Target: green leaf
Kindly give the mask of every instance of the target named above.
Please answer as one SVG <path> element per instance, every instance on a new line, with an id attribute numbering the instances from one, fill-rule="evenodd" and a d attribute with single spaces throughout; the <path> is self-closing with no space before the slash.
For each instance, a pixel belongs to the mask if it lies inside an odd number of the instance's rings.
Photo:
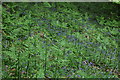
<path id="1" fill-rule="evenodd" d="M 45 2 L 43 3 L 45 7 L 53 7 L 48 3 L 50 2 Z"/>
<path id="2" fill-rule="evenodd" d="M 44 75 L 44 69 L 40 68 L 42 69 L 39 69 L 39 71 L 37 71 L 37 75 L 36 73 L 37 77 L 38 78 L 45 78 Z M 35 75 L 35 77 L 36 77 L 36 76 Z"/>
<path id="3" fill-rule="evenodd" d="M 81 75 L 83 79 L 84 78 L 87 78 L 88 77 L 87 73 L 83 72 L 85 71 L 80 70 L 79 69 L 76 73 Z"/>
<path id="4" fill-rule="evenodd" d="M 59 43 L 63 46 L 65 46 L 66 42 L 67 41 L 63 40 Z"/>

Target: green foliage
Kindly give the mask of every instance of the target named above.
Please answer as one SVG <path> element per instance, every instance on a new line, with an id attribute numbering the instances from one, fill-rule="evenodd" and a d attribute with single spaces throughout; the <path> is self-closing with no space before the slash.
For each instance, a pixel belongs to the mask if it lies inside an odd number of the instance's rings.
<path id="1" fill-rule="evenodd" d="M 3 3 L 3 11 L 2 15 L 3 19 L 3 38 L 2 43 L 3 49 L 2 47 L 3 57 L 3 78 L 45 78 L 46 76 L 52 78 L 117 78 L 118 61 L 117 59 L 118 55 L 118 51 L 119 37 L 120 36 L 119 29 L 119 24 L 117 12 L 115 11 L 116 5 L 111 3 L 67 3 L 69 2 L 59 3 L 43 2 L 39 3 Z M 108 17 L 109 11 L 112 17 Z M 111 5 L 113 7 L 108 7 Z"/>
<path id="2" fill-rule="evenodd" d="M 112 1 L 118 4 L 120 4 L 120 0 L 114 0 Z"/>

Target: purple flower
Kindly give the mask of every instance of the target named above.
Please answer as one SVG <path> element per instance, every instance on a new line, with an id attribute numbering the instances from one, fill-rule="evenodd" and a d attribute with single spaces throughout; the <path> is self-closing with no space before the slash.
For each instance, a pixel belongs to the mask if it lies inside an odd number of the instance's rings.
<path id="1" fill-rule="evenodd" d="M 88 60 L 84 60 L 86 61 L 83 61 L 83 65 L 86 65 L 88 62 Z"/>
<path id="2" fill-rule="evenodd" d="M 81 68 L 79 68 L 79 70 L 84 70 Z"/>
<path id="3" fill-rule="evenodd" d="M 26 37 L 23 38 L 24 40 L 28 38 Z"/>
<path id="4" fill-rule="evenodd" d="M 116 54 L 114 51 L 112 54 Z"/>
<path id="5" fill-rule="evenodd" d="M 79 40 L 75 38 L 74 41 L 75 41 Z"/>
<path id="6" fill-rule="evenodd" d="M 62 34 L 60 33 L 56 34 L 59 36 Z"/>
<path id="7" fill-rule="evenodd" d="M 91 65 L 94 63 L 90 62 Z"/>
<path id="8" fill-rule="evenodd" d="M 31 37 L 35 34 L 32 33 L 30 33 L 30 37 Z"/>
<path id="9" fill-rule="evenodd" d="M 52 64 L 50 67 L 54 67 Z"/>
<path id="10" fill-rule="evenodd" d="M 66 77 L 70 77 L 71 75 L 70 74 Z"/>
<path id="11" fill-rule="evenodd" d="M 41 19 L 35 19 L 35 21 L 39 21 Z"/>
<path id="12" fill-rule="evenodd" d="M 108 73 L 113 74 L 113 72 L 111 71 Z"/>
<path id="13" fill-rule="evenodd" d="M 46 43 L 46 41 L 43 41 L 43 43 Z"/>
<path id="14" fill-rule="evenodd" d="M 73 52 L 69 50 L 68 52 L 67 50 L 67 53 L 71 53 Z"/>
<path id="15" fill-rule="evenodd" d="M 88 65 L 89 66 L 93 66 L 94 65 L 91 61 Z"/>
<path id="16" fill-rule="evenodd" d="M 26 73 L 24 70 L 21 72 L 22 74 Z"/>
<path id="17" fill-rule="evenodd" d="M 67 53 L 65 56 L 69 56 Z"/>
<path id="18" fill-rule="evenodd" d="M 97 23 L 96 19 L 95 21 L 94 19 L 94 23 Z"/>
<path id="19" fill-rule="evenodd" d="M 22 27 L 24 25 L 18 25 L 18 27 Z"/>
<path id="20" fill-rule="evenodd" d="M 19 37 L 18 40 L 21 40 Z"/>
<path id="21" fill-rule="evenodd" d="M 78 45 L 80 45 L 84 43 L 78 42 Z"/>
<path id="22" fill-rule="evenodd" d="M 54 29 L 49 29 L 50 31 L 54 31 Z"/>
<path id="23" fill-rule="evenodd" d="M 35 75 L 35 73 L 32 73 L 32 75 Z"/>
<path id="24" fill-rule="evenodd" d="M 25 12 L 20 13 L 23 15 L 27 13 Z"/>
<path id="25" fill-rule="evenodd" d="M 77 75 L 77 77 L 82 77 L 79 75 Z"/>
<path id="26" fill-rule="evenodd" d="M 50 46 L 50 44 L 47 45 Z"/>
<path id="27" fill-rule="evenodd" d="M 45 46 L 42 46 L 43 49 Z"/>
<path id="28" fill-rule="evenodd" d="M 48 73 L 45 73 L 45 75 L 48 75 Z"/>
<path id="29" fill-rule="evenodd" d="M 7 46 L 8 45 L 4 45 L 5 49 Z"/>
<path id="30" fill-rule="evenodd" d="M 48 19 L 42 18 L 42 20 L 46 20 Z"/>
<path id="31" fill-rule="evenodd" d="M 57 11 L 57 9 L 55 8 L 51 8 L 52 11 Z"/>
<path id="32" fill-rule="evenodd" d="M 63 67 L 62 68 L 62 69 L 66 69 L 66 66 L 65 66 Z"/>
<path id="33" fill-rule="evenodd" d="M 88 44 L 93 44 L 93 42 L 88 42 Z"/>
<path id="34" fill-rule="evenodd" d="M 43 24 L 39 22 L 38 24 L 39 26 Z"/>
<path id="35" fill-rule="evenodd" d="M 85 19 L 82 19 L 82 21 L 85 21 Z"/>
<path id="36" fill-rule="evenodd" d="M 69 36 L 68 34 L 67 38 L 71 38 L 70 34 Z"/>
<path id="37" fill-rule="evenodd" d="M 89 47 L 85 46 L 83 47 L 87 48 Z"/>
<path id="38" fill-rule="evenodd" d="M 108 35 L 111 35 L 111 33 L 109 32 L 102 32 Z"/>
<path id="39" fill-rule="evenodd" d="M 88 20 L 91 20 L 91 18 L 88 18 Z"/>
<path id="40" fill-rule="evenodd" d="M 40 54 L 38 53 L 37 51 L 36 55 Z"/>
<path id="41" fill-rule="evenodd" d="M 115 57 L 111 56 L 111 59 L 115 59 Z"/>

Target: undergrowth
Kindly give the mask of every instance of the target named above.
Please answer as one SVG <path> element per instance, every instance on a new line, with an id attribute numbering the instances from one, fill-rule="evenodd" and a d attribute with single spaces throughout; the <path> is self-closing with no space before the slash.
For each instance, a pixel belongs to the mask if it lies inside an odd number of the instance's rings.
<path id="1" fill-rule="evenodd" d="M 118 70 L 118 51 L 119 51 L 118 47 L 120 43 L 119 39 L 120 33 L 119 25 L 120 23 L 118 20 L 119 18 L 117 8 L 118 4 L 108 3 L 70 3 L 66 2 L 62 3 L 48 3 L 44 2 L 38 3 L 14 3 L 3 3 L 2 15 L 3 21 L 2 34 L 3 32 L 2 39 L 2 48 L 3 78 L 47 78 L 45 77 L 52 78 L 117 78 L 120 74 Z"/>

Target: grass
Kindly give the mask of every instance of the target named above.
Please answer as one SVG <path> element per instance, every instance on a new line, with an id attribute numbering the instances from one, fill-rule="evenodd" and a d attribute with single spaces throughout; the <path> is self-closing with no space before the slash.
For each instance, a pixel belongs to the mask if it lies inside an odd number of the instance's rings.
<path id="1" fill-rule="evenodd" d="M 120 35 L 118 26 L 119 24 L 117 12 L 114 8 L 118 9 L 117 8 L 118 4 L 108 3 L 47 3 L 44 2 L 40 3 L 3 3 L 3 11 L 2 15 L 3 19 L 3 38 L 2 43 L 3 49 L 2 47 L 3 57 L 2 55 L 3 63 L 3 78 L 46 78 L 44 77 L 53 78 L 118 78 L 119 73 L 118 68 L 118 56 L 119 48 L 118 50 L 119 39 L 119 35 Z M 104 13 L 105 10 L 108 13 Z M 108 16 L 108 14 L 111 15 L 112 16 Z"/>

